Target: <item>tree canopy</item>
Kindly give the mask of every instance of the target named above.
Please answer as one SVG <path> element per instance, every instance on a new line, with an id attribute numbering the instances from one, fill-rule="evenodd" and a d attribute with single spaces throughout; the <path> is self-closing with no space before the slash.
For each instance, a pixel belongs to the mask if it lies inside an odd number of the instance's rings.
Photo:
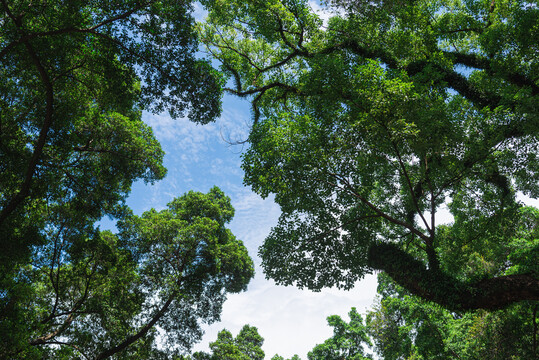
<path id="1" fill-rule="evenodd" d="M 264 352 L 261 347 L 264 341 L 263 337 L 259 335 L 257 327 L 245 325 L 243 327 L 235 338 L 230 331 L 224 329 L 219 332 L 215 341 L 210 343 L 211 354 L 203 352 L 197 352 L 190 356 L 180 358 L 186 360 L 264 360 Z"/>
<path id="2" fill-rule="evenodd" d="M 93 358 L 162 358 L 189 348 L 201 335 L 200 323 L 217 321 L 227 293 L 243 291 L 253 274 L 253 264 L 244 246 L 225 227 L 234 214 L 229 200 L 217 187 L 207 194 L 189 193 L 171 202 L 167 210 L 146 212 L 140 217 L 133 215 L 124 203 L 134 181 L 154 182 L 164 177 L 163 152 L 151 129 L 141 118 L 142 111 L 168 112 L 172 118 L 185 117 L 201 125 L 215 120 L 221 112 L 222 77 L 208 62 L 197 57 L 198 43 L 192 15 L 192 1 L 153 0 L 91 1 L 0 1 L 0 331 L 2 336 L 0 358 Z M 97 222 L 105 216 L 120 219 L 120 233 L 100 231 Z"/>
<path id="3" fill-rule="evenodd" d="M 527 1 L 448 1 L 420 0 L 399 2 L 381 1 L 331 1 L 337 14 L 324 23 L 305 0 L 258 0 L 248 2 L 229 0 L 218 2 L 209 12 L 208 22 L 200 31 L 204 43 L 234 84 L 226 91 L 252 100 L 253 125 L 243 163 L 246 184 L 262 196 L 274 194 L 283 214 L 260 250 L 266 275 L 278 282 L 316 290 L 329 286 L 349 288 L 366 273 L 381 269 L 411 293 L 454 310 L 503 308 L 524 300 L 539 300 L 538 254 L 536 210 L 527 210 L 517 198 L 518 192 L 533 198 L 539 198 L 539 165 L 538 161 L 539 105 L 539 8 Z M 440 225 L 440 211 L 446 207 L 454 218 L 450 225 Z"/>
<path id="4" fill-rule="evenodd" d="M 220 115 L 222 89 L 251 100 L 253 121 L 243 162 L 245 184 L 264 197 L 274 193 L 283 213 L 260 249 L 266 275 L 281 284 L 316 290 L 332 286 L 348 289 L 366 274 L 381 270 L 380 302 L 365 321 L 353 308 L 349 324 L 336 315 L 327 319 L 335 335 L 312 350 L 308 359 L 371 358 L 364 350 L 372 338 L 379 355 L 391 360 L 406 357 L 432 359 L 454 357 L 529 358 L 537 353 L 537 301 L 539 297 L 539 210 L 522 204 L 521 196 L 539 199 L 539 6 L 522 0 L 436 0 L 370 1 L 327 0 L 333 16 L 323 21 L 306 0 L 202 1 L 210 7 L 206 24 L 194 25 L 191 0 L 58 1 L 0 0 L 0 351 L 0 358 L 179 359 L 201 335 L 201 324 L 217 321 L 227 294 L 242 291 L 253 276 L 253 264 L 243 244 L 225 227 L 235 214 L 228 197 L 216 187 L 205 193 L 190 192 L 171 201 L 166 209 L 135 215 L 124 205 L 134 180 L 152 183 L 165 177 L 164 154 L 150 127 L 142 121 L 142 111 L 163 112 L 204 125 Z M 255 327 L 246 325 L 235 338 L 225 329 L 211 345 L 212 354 L 194 353 L 193 359 L 263 359 L 262 338 Z M 100 230 L 97 222 L 105 216 L 117 218 L 118 233 Z M 197 54 L 200 37 L 213 58 L 204 60 Z M 442 225 L 443 211 L 450 213 L 453 220 Z M 211 67 L 211 60 L 221 63 L 221 73 Z"/>
<path id="5" fill-rule="evenodd" d="M 221 77 L 207 62 L 196 58 L 197 44 L 191 2 L 164 1 L 56 1 L 38 2 L 26 0 L 9 1 L 1 0 L 0 5 L 0 215 L 0 255 L 2 275 L 9 274 L 13 263 L 24 262 L 33 245 L 48 243 L 50 232 L 65 227 L 78 232 L 91 231 L 94 222 L 105 215 L 114 216 L 117 205 L 125 199 L 134 180 L 140 179 L 151 183 L 164 177 L 166 172 L 162 165 L 163 153 L 150 128 L 141 121 L 141 110 L 161 111 L 168 110 L 173 117 L 186 115 L 193 121 L 204 124 L 215 119 L 220 113 Z"/>
<path id="6" fill-rule="evenodd" d="M 1 357 L 6 358 L 102 359 L 163 358 L 181 354 L 202 336 L 201 324 L 219 320 L 222 306 L 227 294 L 243 291 L 254 274 L 253 263 L 241 241 L 236 239 L 225 226 L 233 217 L 234 211 L 228 198 L 216 187 L 206 194 L 191 192 L 175 199 L 163 211 L 149 210 L 139 217 L 128 213 L 119 224 L 119 233 L 115 235 L 108 231 L 68 239 L 56 235 L 55 241 L 39 248 L 33 253 L 31 264 L 20 270 L 19 276 L 27 280 L 18 282 L 18 298 L 3 311 Z"/>

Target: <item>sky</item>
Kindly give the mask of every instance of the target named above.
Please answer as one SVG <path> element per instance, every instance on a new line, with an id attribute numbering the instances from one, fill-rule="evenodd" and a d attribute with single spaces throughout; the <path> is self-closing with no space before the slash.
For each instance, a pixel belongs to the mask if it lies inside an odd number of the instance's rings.
<path id="1" fill-rule="evenodd" d="M 217 333 L 225 328 L 236 335 L 245 324 L 257 327 L 261 336 L 265 339 L 263 347 L 267 360 L 276 354 L 288 358 L 296 354 L 305 360 L 307 352 L 332 335 L 332 328 L 327 325 L 326 317 L 336 314 L 349 321 L 348 313 L 354 306 L 361 314 L 373 305 L 376 292 L 376 276 L 368 276 L 349 291 L 327 289 L 317 293 L 292 287 L 277 286 L 273 281 L 265 278 L 257 255 L 259 247 L 277 221 L 280 214 L 279 206 L 271 198 L 263 199 L 243 185 L 243 171 L 241 167 L 241 155 L 248 145 L 231 145 L 248 137 L 251 120 L 249 102 L 225 94 L 222 115 L 216 122 L 205 125 L 197 125 L 183 119 L 173 120 L 166 114 L 143 113 L 143 120 L 151 126 L 165 153 L 164 163 L 168 170 L 166 178 L 152 185 L 146 185 L 141 182 L 135 184 L 127 203 L 138 216 L 152 208 L 160 210 L 165 208 L 167 203 L 190 190 L 206 192 L 215 184 L 229 196 L 236 211 L 235 216 L 229 227 L 235 236 L 243 241 L 254 261 L 256 274 L 246 292 L 230 295 L 224 305 L 220 322 L 204 327 L 205 334 L 201 342 L 195 345 L 193 351 L 209 351 L 208 343 L 217 339 Z M 196 6 L 194 15 L 199 21 L 206 15 L 200 6 Z M 313 1 L 312 8 L 320 11 L 319 5 Z"/>
<path id="2" fill-rule="evenodd" d="M 183 119 L 173 120 L 166 114 L 143 113 L 143 120 L 151 126 L 166 153 L 164 161 L 168 171 L 166 178 L 152 185 L 146 185 L 141 182 L 135 184 L 127 203 L 137 215 L 152 208 L 163 210 L 171 200 L 191 190 L 206 192 L 215 184 L 229 196 L 236 211 L 235 216 L 229 227 L 237 238 L 242 239 L 255 263 L 256 274 L 246 292 L 230 295 L 224 305 L 220 322 L 204 327 L 205 334 L 201 342 L 194 346 L 193 351 L 209 351 L 208 344 L 217 338 L 217 333 L 225 328 L 236 335 L 245 324 L 257 327 L 261 336 L 265 339 L 263 347 L 267 360 L 276 354 L 289 358 L 296 354 L 306 360 L 308 351 L 332 335 L 332 328 L 327 325 L 326 317 L 336 314 L 348 321 L 348 313 L 353 306 L 363 314 L 374 305 L 376 293 L 376 275 L 368 275 L 350 291 L 327 289 L 317 293 L 292 287 L 277 286 L 273 281 L 265 278 L 257 255 L 259 247 L 277 221 L 280 214 L 279 206 L 271 198 L 263 199 L 243 185 L 243 171 L 241 167 L 241 155 L 248 145 L 231 145 L 247 139 L 251 122 L 251 117 L 248 101 L 225 95 L 222 115 L 216 122 L 205 125 L 197 125 Z M 317 1 L 310 4 L 326 21 L 329 15 L 323 13 Z M 206 13 L 197 5 L 194 16 L 200 21 Z M 441 222 L 449 222 L 451 218 L 446 211 L 438 214 Z M 532 204 L 539 205 L 537 201 Z"/>
<path id="3" fill-rule="evenodd" d="M 336 314 L 349 321 L 348 313 L 354 306 L 361 314 L 373 305 L 376 291 L 376 276 L 368 276 L 349 291 L 327 289 L 317 293 L 292 287 L 277 286 L 273 281 L 265 279 L 257 254 L 258 248 L 275 225 L 280 214 L 279 206 L 271 198 L 263 199 L 243 185 L 243 171 L 241 167 L 241 155 L 248 145 L 232 145 L 231 143 L 247 139 L 251 118 L 248 101 L 225 95 L 223 101 L 223 114 L 216 122 L 205 125 L 197 125 L 183 119 L 173 120 L 166 114 L 143 113 L 143 120 L 151 126 L 165 153 L 164 163 L 168 170 L 166 178 L 152 185 L 146 185 L 141 182 L 135 184 L 127 203 L 137 215 L 152 208 L 163 210 L 168 202 L 190 190 L 206 192 L 215 184 L 229 196 L 236 211 L 234 219 L 228 226 L 236 237 L 243 241 L 255 263 L 256 274 L 246 292 L 230 295 L 223 308 L 220 322 L 204 327 L 205 333 L 203 340 L 194 347 L 194 351 L 209 351 L 208 344 L 216 339 L 219 331 L 225 328 L 236 335 L 245 324 L 256 326 L 264 340 L 263 349 L 268 360 L 277 353 L 287 359 L 297 353 L 304 360 L 308 351 L 332 335 L 332 328 L 327 325 L 326 317 Z"/>

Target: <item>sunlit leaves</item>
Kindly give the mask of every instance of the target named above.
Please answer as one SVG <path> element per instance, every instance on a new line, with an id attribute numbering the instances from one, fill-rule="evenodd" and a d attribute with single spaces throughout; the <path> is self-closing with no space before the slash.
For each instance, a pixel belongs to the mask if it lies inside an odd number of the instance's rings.
<path id="1" fill-rule="evenodd" d="M 20 271 L 19 277 L 28 279 L 27 289 L 29 297 L 20 299 L 16 308 L 19 316 L 25 316 L 28 325 L 25 333 L 20 323 L 13 329 L 15 333 L 24 332 L 25 344 L 16 345 L 17 351 L 29 351 L 29 346 L 55 357 L 89 355 L 97 358 L 113 356 L 119 359 L 139 356 L 176 355 L 189 349 L 202 335 L 201 324 L 218 321 L 227 293 L 244 291 L 254 273 L 253 264 L 242 242 L 236 239 L 225 226 L 232 218 L 234 210 L 228 197 L 217 188 L 212 188 L 208 194 L 190 192 L 173 200 L 167 209 L 161 211 L 149 210 L 139 217 L 127 212 L 119 225 L 120 232 L 116 235 L 110 232 L 76 233 L 68 227 L 57 229 L 50 235 L 54 242 L 35 250 L 32 265 Z M 170 348 L 162 350 L 161 343 L 168 343 Z M 19 338 L 10 335 L 12 345 Z M 0 348 L 7 355 L 14 350 Z M 64 346 L 54 346 L 60 338 Z M 19 280 L 21 291 L 23 283 Z"/>
<path id="2" fill-rule="evenodd" d="M 329 1 L 336 11 L 326 24 L 316 27 L 316 14 L 305 7 L 305 1 L 279 1 L 248 2 L 221 1 L 200 32 L 208 50 L 235 83 L 227 91 L 252 100 L 254 122 L 249 139 L 251 145 L 244 156 L 245 182 L 263 197 L 273 193 L 283 212 L 277 226 L 273 228 L 260 252 L 266 274 L 279 282 L 317 290 L 327 285 L 349 287 L 360 277 L 374 269 L 393 271 L 392 276 L 414 293 L 450 307 L 496 307 L 480 288 L 478 281 L 522 281 L 537 284 L 537 277 L 523 273 L 505 278 L 511 240 L 519 237 L 516 230 L 521 205 L 515 200 L 518 190 L 535 197 L 539 168 L 535 157 L 539 124 L 537 112 L 537 59 L 530 59 L 527 49 L 535 49 L 538 41 L 520 37 L 523 31 L 535 32 L 537 9 L 522 2 L 456 1 Z M 456 220 L 453 226 L 440 227 L 438 214 L 445 203 Z M 503 294 L 489 296 L 492 301 L 528 288 L 534 295 L 515 295 L 515 299 L 537 299 L 539 293 L 523 285 Z M 533 239 L 527 239 L 531 247 L 512 258 L 518 263 L 533 246 Z M 531 30 L 517 30 L 516 21 Z"/>

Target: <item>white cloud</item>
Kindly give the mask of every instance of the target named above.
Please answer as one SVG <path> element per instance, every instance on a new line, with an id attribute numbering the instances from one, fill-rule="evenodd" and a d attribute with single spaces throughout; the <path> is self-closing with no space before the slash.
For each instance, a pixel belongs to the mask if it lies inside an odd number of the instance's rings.
<path id="1" fill-rule="evenodd" d="M 524 193 L 519 192 L 518 194 L 517 192 L 517 200 L 523 202 L 525 205 L 534 207 L 539 208 L 539 199 L 534 199 L 529 197 L 529 196 L 522 194 Z"/>
<path id="2" fill-rule="evenodd" d="M 306 355 L 315 345 L 324 341 L 332 335 L 332 328 L 327 325 L 326 317 L 336 314 L 348 321 L 348 313 L 352 307 L 356 307 L 360 313 L 372 305 L 376 286 L 376 276 L 368 276 L 360 282 L 350 291 L 342 291 L 329 289 L 316 293 L 291 287 L 276 286 L 273 282 L 264 280 L 260 273 L 250 286 L 247 292 L 230 296 L 224 306 L 221 322 L 207 327 L 203 341 L 196 346 L 196 350 L 208 351 L 208 343 L 215 340 L 219 331 L 226 328 L 236 335 L 243 325 L 248 324 L 257 327 L 261 336 L 265 338 L 263 349 L 267 360 L 277 353 L 287 358 L 297 353 L 302 359 L 306 359 Z"/>
<path id="3" fill-rule="evenodd" d="M 309 5 L 314 12 L 318 15 L 323 22 L 323 26 L 327 26 L 328 22 L 329 19 L 333 16 L 335 16 L 335 12 L 333 9 L 333 11 L 322 5 L 320 1 L 316 0 L 309 0 Z"/>
<path id="4" fill-rule="evenodd" d="M 147 124 L 151 126 L 157 139 L 160 141 L 166 153 L 177 152 L 181 156 L 191 160 L 193 162 L 198 162 L 201 154 L 209 149 L 210 141 L 216 138 L 216 126 L 213 122 L 207 125 L 199 125 L 186 119 L 172 119 L 170 116 L 161 114 L 157 115 L 145 113 L 144 120 Z"/>
<path id="5" fill-rule="evenodd" d="M 208 13 L 208 12 L 199 2 L 195 2 L 194 5 L 193 17 L 194 17 L 196 21 L 202 21 L 207 17 Z"/>

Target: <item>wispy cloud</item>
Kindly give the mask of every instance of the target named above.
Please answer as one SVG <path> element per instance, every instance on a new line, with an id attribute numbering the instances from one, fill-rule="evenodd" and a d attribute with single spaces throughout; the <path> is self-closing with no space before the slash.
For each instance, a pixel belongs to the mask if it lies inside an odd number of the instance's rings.
<path id="1" fill-rule="evenodd" d="M 322 5 L 320 1 L 316 0 L 309 0 L 309 5 L 314 12 L 318 15 L 323 22 L 323 26 L 327 26 L 328 21 L 331 17 L 335 15 L 335 14 L 331 12 L 328 8 Z"/>
<path id="2" fill-rule="evenodd" d="M 198 2 L 195 2 L 194 4 L 193 17 L 194 17 L 196 21 L 203 21 L 206 17 L 208 13 L 206 9 Z"/>
<path id="3" fill-rule="evenodd" d="M 216 124 L 212 123 L 207 125 L 199 125 L 186 119 L 173 119 L 167 115 L 157 115 L 146 113 L 143 120 L 152 127 L 155 135 L 160 142 L 167 153 L 175 152 L 184 158 L 196 162 L 200 160 L 200 154 L 208 150 L 210 145 L 210 142 L 216 138 Z"/>

